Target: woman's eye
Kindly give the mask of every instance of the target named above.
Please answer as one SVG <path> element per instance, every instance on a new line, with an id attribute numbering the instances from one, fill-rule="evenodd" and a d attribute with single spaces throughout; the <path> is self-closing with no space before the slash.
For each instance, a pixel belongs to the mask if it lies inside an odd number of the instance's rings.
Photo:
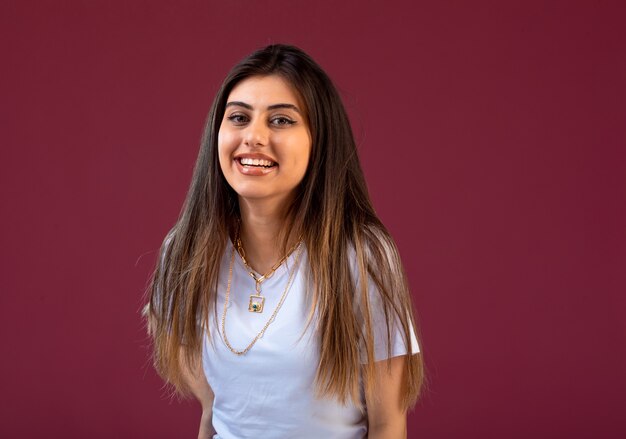
<path id="1" fill-rule="evenodd" d="M 276 117 L 271 120 L 271 123 L 274 125 L 281 126 L 285 126 L 292 125 L 296 122 L 286 117 L 280 116 L 282 117 Z"/>
<path id="2" fill-rule="evenodd" d="M 227 117 L 228 120 L 235 124 L 244 124 L 246 121 L 247 123 L 247 118 L 245 115 L 239 114 L 233 114 Z"/>

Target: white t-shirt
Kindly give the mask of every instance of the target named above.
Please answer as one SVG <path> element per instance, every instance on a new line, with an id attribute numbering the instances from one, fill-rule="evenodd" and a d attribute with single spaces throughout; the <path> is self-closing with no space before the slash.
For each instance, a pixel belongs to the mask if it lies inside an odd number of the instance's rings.
<path id="1" fill-rule="evenodd" d="M 203 366 L 206 377 L 215 395 L 212 422 L 217 433 L 213 439 L 278 438 L 353 439 L 367 437 L 367 418 L 352 404 L 344 405 L 333 399 L 317 399 L 314 394 L 314 381 L 319 358 L 319 343 L 315 333 L 315 321 L 305 330 L 310 308 L 309 295 L 305 294 L 307 286 L 306 276 L 307 254 L 303 243 L 272 276 L 260 285 L 265 301 L 263 313 L 248 312 L 249 296 L 255 293 L 255 284 L 236 251 L 225 329 L 232 348 L 243 350 L 262 329 L 272 314 L 287 284 L 290 272 L 296 270 L 285 300 L 274 321 L 269 326 L 264 334 L 245 355 L 238 356 L 231 352 L 225 344 L 221 333 L 221 323 L 233 246 L 229 241 L 222 262 L 219 278 L 217 305 L 217 323 L 213 315 L 209 316 L 212 341 L 205 334 L 203 345 Z M 372 312 L 375 342 L 375 360 L 387 359 L 387 342 L 384 315 Z M 407 354 L 400 329 L 392 331 L 392 357 Z M 411 349 L 414 354 L 419 351 L 414 333 L 411 333 Z M 374 301 L 371 309 L 376 310 L 375 294 L 369 294 Z M 298 250 L 302 250 L 296 267 L 295 261 Z"/>

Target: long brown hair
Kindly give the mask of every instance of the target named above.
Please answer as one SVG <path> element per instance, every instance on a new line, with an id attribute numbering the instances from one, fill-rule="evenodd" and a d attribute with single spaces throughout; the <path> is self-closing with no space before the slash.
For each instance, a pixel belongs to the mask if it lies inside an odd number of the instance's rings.
<path id="1" fill-rule="evenodd" d="M 354 248 L 359 279 L 370 279 L 377 288 L 387 324 L 388 356 L 391 356 L 391 322 L 399 322 L 407 352 L 411 352 L 410 334 L 412 329 L 417 333 L 406 277 L 394 242 L 374 211 L 367 190 L 348 117 L 338 93 L 328 76 L 307 54 L 292 46 L 271 45 L 253 53 L 234 67 L 226 77 L 214 100 L 206 125 L 191 184 L 180 217 L 161 246 L 158 263 L 149 286 L 148 321 L 154 345 L 153 354 L 155 368 L 164 379 L 183 394 L 189 392 L 182 375 L 181 362 L 197 365 L 200 360 L 202 331 L 209 333 L 208 316 L 216 311 L 218 273 L 228 239 L 232 238 L 239 217 L 238 196 L 227 183 L 218 162 L 217 138 L 228 96 L 237 83 L 252 76 L 279 75 L 297 91 L 305 105 L 307 121 L 312 137 L 312 151 L 307 171 L 289 208 L 281 242 L 286 250 L 288 236 L 302 236 L 308 253 L 309 267 L 314 286 L 313 301 L 320 344 L 319 361 L 315 384 L 318 395 L 335 397 L 344 403 L 350 400 L 360 407 L 360 377 L 369 396 L 374 395 L 374 336 L 366 281 L 358 281 L 358 291 L 350 269 L 349 252 Z M 423 378 L 422 356 L 406 355 L 402 403 L 406 409 L 417 401 Z M 366 352 L 367 364 L 361 364 L 360 348 Z M 359 304 L 360 312 L 355 314 L 355 304 Z"/>

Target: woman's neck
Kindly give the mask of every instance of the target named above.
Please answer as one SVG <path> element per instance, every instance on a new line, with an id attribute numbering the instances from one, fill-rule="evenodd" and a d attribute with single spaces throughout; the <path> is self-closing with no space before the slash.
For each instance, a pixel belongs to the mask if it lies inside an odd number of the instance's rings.
<path id="1" fill-rule="evenodd" d="M 279 240 L 280 233 L 285 223 L 286 210 L 283 205 L 264 202 L 251 201 L 240 198 L 239 202 L 241 217 L 241 227 L 240 236 L 245 253 L 247 262 L 253 270 L 262 275 L 270 271 L 273 265 L 283 257 L 281 244 Z"/>

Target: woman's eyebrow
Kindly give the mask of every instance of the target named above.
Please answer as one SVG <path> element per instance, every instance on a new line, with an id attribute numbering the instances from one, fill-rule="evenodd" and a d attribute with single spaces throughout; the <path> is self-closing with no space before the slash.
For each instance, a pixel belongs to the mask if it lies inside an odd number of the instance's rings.
<path id="1" fill-rule="evenodd" d="M 300 114 L 301 114 L 300 109 L 299 111 L 298 107 L 292 104 L 284 103 L 281 103 L 277 104 L 271 105 L 267 107 L 268 110 L 279 109 L 283 108 L 286 109 L 291 109 L 295 111 Z"/>
<path id="2" fill-rule="evenodd" d="M 301 114 L 301 112 L 297 106 L 292 104 L 286 103 L 277 103 L 279 104 L 274 104 L 267 107 L 267 110 L 282 109 L 291 109 Z M 249 104 L 239 101 L 231 101 L 226 104 L 226 108 L 233 106 L 239 106 L 245 108 L 249 110 L 253 110 L 253 107 Z"/>
<path id="3" fill-rule="evenodd" d="M 250 110 L 253 110 L 253 107 L 250 105 L 246 103 L 239 101 L 231 101 L 226 104 L 225 108 L 227 108 L 231 106 L 238 106 L 243 107 Z"/>

